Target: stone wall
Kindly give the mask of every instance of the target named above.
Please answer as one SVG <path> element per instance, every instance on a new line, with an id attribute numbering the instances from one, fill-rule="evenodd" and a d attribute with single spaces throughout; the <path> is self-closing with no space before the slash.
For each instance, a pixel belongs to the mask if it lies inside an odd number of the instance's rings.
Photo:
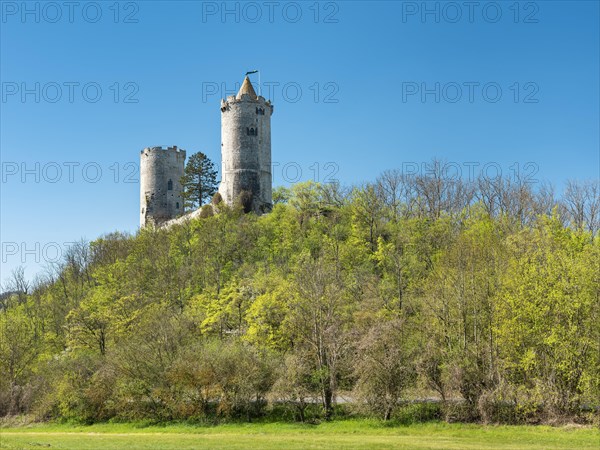
<path id="1" fill-rule="evenodd" d="M 183 175 L 186 152 L 174 146 L 166 148 L 160 147 L 148 147 L 141 151 L 140 158 L 140 227 L 150 223 L 159 225 L 180 215 L 184 212 L 182 194 L 183 190 L 180 180 Z"/>

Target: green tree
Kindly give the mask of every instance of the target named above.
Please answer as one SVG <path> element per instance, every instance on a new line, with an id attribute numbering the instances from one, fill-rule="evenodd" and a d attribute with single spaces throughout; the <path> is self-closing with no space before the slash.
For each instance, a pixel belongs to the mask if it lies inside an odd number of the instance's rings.
<path id="1" fill-rule="evenodd" d="M 203 152 L 197 152 L 188 159 L 181 182 L 183 188 L 184 208 L 195 209 L 203 205 L 206 201 L 210 200 L 217 191 L 217 171 L 212 161 Z"/>
<path id="2" fill-rule="evenodd" d="M 296 351 L 302 351 L 312 364 L 312 373 L 319 389 L 326 420 L 331 419 L 334 407 L 343 359 L 349 348 L 349 338 L 344 327 L 350 323 L 352 305 L 344 299 L 342 282 L 336 276 L 331 265 L 327 264 L 323 257 L 315 259 L 304 253 L 296 268 L 289 304 L 290 309 L 286 325 L 290 328 Z"/>
<path id="3" fill-rule="evenodd" d="M 556 217 L 543 217 L 533 229 L 526 229 L 509 239 L 511 259 L 502 279 L 502 286 L 496 308 L 500 320 L 496 332 L 503 363 L 503 373 L 510 384 L 522 387 L 526 393 L 526 401 L 534 407 L 543 405 L 550 414 L 576 413 L 584 401 L 594 401 L 588 393 L 597 389 L 599 344 L 598 326 L 600 289 L 599 284 L 600 251 L 596 241 L 592 245 L 589 233 L 564 228 Z"/>
<path id="4" fill-rule="evenodd" d="M 0 415 L 21 413 L 24 409 L 24 401 L 23 397 L 24 387 L 32 372 L 32 364 L 38 356 L 40 347 L 35 337 L 35 327 L 31 318 L 26 315 L 24 305 L 18 305 L 0 314 Z"/>

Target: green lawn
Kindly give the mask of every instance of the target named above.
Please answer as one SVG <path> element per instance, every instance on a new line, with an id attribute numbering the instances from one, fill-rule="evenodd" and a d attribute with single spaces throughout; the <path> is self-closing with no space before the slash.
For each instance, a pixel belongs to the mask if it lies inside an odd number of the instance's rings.
<path id="1" fill-rule="evenodd" d="M 287 448 L 318 449 L 345 448 L 454 449 L 600 449 L 600 433 L 597 429 L 585 428 L 555 428 L 544 426 L 487 426 L 435 423 L 420 424 L 405 426 L 387 426 L 378 421 L 358 420 L 343 420 L 319 425 L 307 425 L 283 423 L 229 424 L 214 426 L 171 425 L 141 427 L 134 424 L 98 424 L 90 426 L 55 425 L 50 424 L 0 429 L 0 448 L 15 449 L 127 449 L 179 449 L 210 448 L 244 449 L 249 448 L 272 449 Z"/>

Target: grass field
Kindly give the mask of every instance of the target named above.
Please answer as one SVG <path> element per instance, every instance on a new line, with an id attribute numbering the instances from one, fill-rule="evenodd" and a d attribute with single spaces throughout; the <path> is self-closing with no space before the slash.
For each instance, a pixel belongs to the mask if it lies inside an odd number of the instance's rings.
<path id="1" fill-rule="evenodd" d="M 143 426 L 132 424 L 98 424 L 90 426 L 55 425 L 38 425 L 16 428 L 5 428 L 0 430 L 0 448 L 7 449 L 128 449 L 168 449 L 223 448 L 231 449 L 254 448 L 266 449 L 293 448 L 301 449 L 363 448 L 438 449 L 600 449 L 600 433 L 597 429 L 568 427 L 556 428 L 541 426 L 488 426 L 436 423 L 419 424 L 406 426 L 388 426 L 376 421 L 362 420 L 345 420 L 317 425 L 307 425 L 283 423 L 243 424 L 229 424 L 214 426 L 173 425 L 159 426 Z"/>

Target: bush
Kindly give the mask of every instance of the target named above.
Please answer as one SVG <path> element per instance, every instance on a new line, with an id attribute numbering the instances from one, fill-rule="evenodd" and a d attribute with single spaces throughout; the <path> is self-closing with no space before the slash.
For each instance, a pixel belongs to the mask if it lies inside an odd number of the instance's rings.
<path id="1" fill-rule="evenodd" d="M 248 213 L 252 211 L 253 205 L 253 196 L 251 192 L 250 191 L 242 190 L 239 195 L 237 202 L 242 208 L 244 212 L 244 213 Z"/>
<path id="2" fill-rule="evenodd" d="M 218 206 L 223 200 L 221 194 L 218 192 L 216 192 L 213 196 L 211 202 L 213 205 Z"/>
<path id="3" fill-rule="evenodd" d="M 200 211 L 200 216 L 201 218 L 205 218 L 212 217 L 214 214 L 213 206 L 211 204 L 207 204 L 207 205 L 202 206 L 201 213 Z"/>
<path id="4" fill-rule="evenodd" d="M 84 351 L 70 353 L 66 352 L 58 358 L 47 363 L 42 378 L 45 382 L 40 384 L 38 390 L 37 401 L 34 406 L 34 412 L 39 419 L 62 419 L 85 423 L 109 419 L 114 413 L 110 407 L 110 399 L 113 393 L 114 385 L 114 373 L 104 365 L 104 361 L 97 355 Z"/>
<path id="5" fill-rule="evenodd" d="M 404 405 L 397 408 L 392 416 L 393 420 L 403 425 L 409 425 L 415 423 L 423 423 L 425 422 L 441 420 L 443 416 L 441 403 L 435 402 L 415 402 Z"/>
<path id="6" fill-rule="evenodd" d="M 168 378 L 175 394 L 171 400 L 170 407 L 177 418 L 204 418 L 211 414 L 228 418 L 243 418 L 249 419 L 262 415 L 266 402 L 266 396 L 273 382 L 275 360 L 271 354 L 259 351 L 234 339 L 223 341 L 216 340 L 197 343 L 183 350 L 168 372 Z"/>

